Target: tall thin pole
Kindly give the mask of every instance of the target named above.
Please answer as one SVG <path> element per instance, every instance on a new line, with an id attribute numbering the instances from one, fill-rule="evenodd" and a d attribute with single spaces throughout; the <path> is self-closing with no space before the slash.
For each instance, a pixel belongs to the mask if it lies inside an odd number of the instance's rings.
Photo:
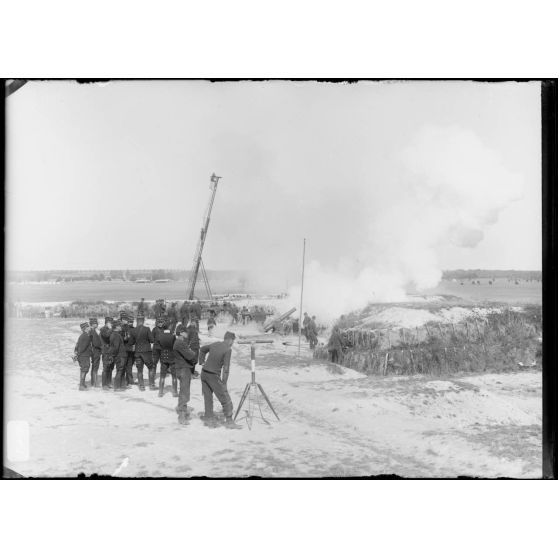
<path id="1" fill-rule="evenodd" d="M 303 245 L 302 268 L 301 292 L 300 304 L 299 317 L 299 328 L 298 351 L 298 356 L 300 356 L 301 342 L 302 318 L 303 297 L 304 281 L 305 257 L 305 246 L 306 240 L 304 237 Z"/>

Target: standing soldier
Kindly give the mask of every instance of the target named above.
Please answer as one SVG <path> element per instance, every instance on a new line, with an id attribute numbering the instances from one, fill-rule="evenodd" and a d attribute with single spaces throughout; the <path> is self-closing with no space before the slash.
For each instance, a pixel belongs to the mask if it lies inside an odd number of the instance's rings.
<path id="1" fill-rule="evenodd" d="M 170 372 L 172 379 L 172 389 L 174 397 L 178 397 L 177 384 L 177 379 L 174 370 L 174 355 L 173 348 L 175 340 L 175 336 L 171 333 L 167 324 L 165 324 L 163 333 L 159 334 L 158 341 L 161 347 L 161 353 L 160 357 L 161 361 L 159 389 L 158 397 L 163 397 L 164 393 L 164 385 L 167 372 Z"/>
<path id="2" fill-rule="evenodd" d="M 145 312 L 145 298 L 144 300 L 143 296 L 138 304 L 137 311 L 137 315 L 144 314 Z"/>
<path id="3" fill-rule="evenodd" d="M 196 372 L 195 365 L 198 360 L 200 347 L 200 343 L 198 331 L 196 326 L 193 322 L 186 327 L 187 333 L 187 340 L 189 348 L 195 353 L 194 366 L 192 371 L 195 378 L 199 378 L 199 374 L 200 373 Z"/>
<path id="4" fill-rule="evenodd" d="M 74 351 L 74 360 L 78 362 L 80 369 L 80 377 L 79 390 L 86 390 L 85 378 L 89 370 L 91 362 L 91 345 L 90 326 L 88 322 L 83 322 L 80 326 L 82 332 L 77 341 Z"/>
<path id="5" fill-rule="evenodd" d="M 102 380 L 102 386 L 106 391 L 112 387 L 112 371 L 114 368 L 114 361 L 109 364 L 110 356 L 109 352 L 110 342 L 110 337 L 112 333 L 112 325 L 113 319 L 110 317 L 105 317 L 105 325 L 100 330 L 100 337 L 102 348 L 102 361 L 103 365 Z"/>
<path id="6" fill-rule="evenodd" d="M 121 313 L 122 331 L 122 337 L 125 345 L 126 351 L 125 374 L 125 381 L 126 385 L 134 385 L 133 371 L 135 342 L 135 329 L 133 326 L 133 318 L 124 313 Z"/>
<path id="7" fill-rule="evenodd" d="M 92 350 L 91 363 L 91 387 L 98 387 L 97 379 L 97 375 L 100 363 L 102 351 L 102 344 L 98 331 L 97 333 L 98 321 L 96 317 L 89 318 Z"/>
<path id="8" fill-rule="evenodd" d="M 213 329 L 216 325 L 215 312 L 216 311 L 212 309 L 209 313 L 210 314 L 207 320 L 207 327 L 209 336 L 213 336 Z"/>
<path id="9" fill-rule="evenodd" d="M 232 428 L 240 428 L 234 422 L 232 417 L 233 407 L 232 401 L 227 389 L 227 384 L 229 373 L 232 348 L 235 338 L 235 334 L 231 332 L 226 332 L 222 342 L 217 342 L 201 347 L 199 361 L 202 366 L 202 370 L 201 377 L 205 411 L 203 417 L 204 422 L 209 426 L 216 426 L 215 417 L 213 413 L 213 393 L 222 405 L 226 421 L 226 426 Z"/>
<path id="10" fill-rule="evenodd" d="M 169 326 L 170 332 L 174 334 L 175 329 L 178 322 L 178 312 L 176 307 L 177 303 L 173 302 L 170 307 L 168 311 Z"/>
<path id="11" fill-rule="evenodd" d="M 180 317 L 182 325 L 187 326 L 187 323 L 189 319 L 190 309 L 188 301 L 184 301 L 184 302 L 180 308 Z"/>
<path id="12" fill-rule="evenodd" d="M 309 322 L 307 327 L 308 331 L 307 335 L 309 340 L 310 345 L 310 349 L 314 349 L 316 346 L 318 341 L 317 334 L 317 326 L 315 320 L 317 316 L 312 316 Z"/>
<path id="13" fill-rule="evenodd" d="M 143 368 L 145 363 L 148 370 L 149 387 L 152 390 L 156 389 L 154 381 L 155 377 L 153 367 L 152 350 L 151 345 L 153 342 L 153 338 L 150 328 L 144 325 L 144 318 L 143 314 L 138 314 L 137 319 L 137 325 L 135 329 L 135 363 L 137 368 L 139 389 L 143 392 L 145 389 L 143 375 Z"/>
<path id="14" fill-rule="evenodd" d="M 127 355 L 126 350 L 122 336 L 122 324 L 119 320 L 114 323 L 114 330 L 110 336 L 109 357 L 109 362 L 115 365 L 116 369 L 116 374 L 114 380 L 114 391 L 122 391 L 126 389 L 125 382 L 125 367 Z"/>
<path id="15" fill-rule="evenodd" d="M 166 316 L 166 307 L 163 299 L 157 299 L 154 308 L 155 319 L 160 318 Z"/>
<path id="16" fill-rule="evenodd" d="M 160 335 L 164 332 L 164 320 L 165 319 L 161 318 L 156 319 L 156 324 L 152 331 L 153 345 L 152 355 L 153 361 L 153 382 L 155 382 L 156 368 L 160 360 L 161 350 L 161 346 L 159 340 Z"/>
<path id="17" fill-rule="evenodd" d="M 310 318 L 307 313 L 306 311 L 304 314 L 304 318 L 302 324 L 302 328 L 301 332 L 305 337 L 308 342 L 309 340 L 308 327 L 310 322 Z"/>
<path id="18" fill-rule="evenodd" d="M 175 360 L 175 373 L 180 383 L 179 399 L 177 409 L 179 424 L 187 424 L 188 417 L 187 404 L 190 399 L 190 385 L 194 367 L 196 363 L 196 353 L 189 347 L 188 340 L 188 333 L 186 329 L 183 325 L 179 324 L 176 329 L 177 337 L 174 343 L 173 348 Z"/>
<path id="19" fill-rule="evenodd" d="M 201 321 L 202 315 L 202 308 L 198 298 L 196 299 L 194 303 L 190 306 L 190 321 L 196 321 L 197 325 Z"/>

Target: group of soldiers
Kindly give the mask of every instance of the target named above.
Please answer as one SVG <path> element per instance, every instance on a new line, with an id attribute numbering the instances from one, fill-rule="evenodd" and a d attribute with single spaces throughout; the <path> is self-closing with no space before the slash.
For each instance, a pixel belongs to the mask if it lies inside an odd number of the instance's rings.
<path id="1" fill-rule="evenodd" d="M 316 323 L 316 315 L 310 317 L 306 311 L 304 315 L 302 332 L 309 343 L 310 349 L 314 349 L 318 343 L 318 339 L 317 335 L 318 331 Z"/>
<path id="2" fill-rule="evenodd" d="M 148 372 L 148 389 L 159 391 L 158 396 L 163 398 L 166 375 L 170 373 L 173 396 L 178 397 L 177 413 L 179 423 L 187 425 L 189 417 L 187 404 L 190 398 L 190 383 L 192 378 L 201 378 L 196 369 L 196 364 L 202 365 L 201 380 L 205 411 L 202 418 L 207 425 L 214 427 L 217 423 L 213 410 L 213 393 L 223 406 L 226 427 L 236 427 L 232 418 L 233 405 L 227 390 L 231 351 L 236 335 L 230 331 L 226 333 L 223 341 L 209 344 L 201 347 L 198 330 L 202 307 L 195 303 L 190 306 L 189 319 L 178 323 L 177 316 L 167 312 L 161 299 L 155 303 L 156 323 L 152 330 L 145 325 L 145 317 L 140 302 L 135 327 L 133 317 L 121 311 L 118 320 L 105 316 L 105 322 L 98 332 L 98 320 L 94 316 L 80 325 L 82 332 L 75 347 L 73 360 L 79 364 L 80 370 L 79 390 L 87 390 L 86 377 L 91 369 L 91 387 L 117 391 L 124 391 L 136 383 L 141 391 L 145 391 L 144 366 Z M 155 384 L 156 368 L 160 362 L 159 386 Z M 98 381 L 98 372 L 102 360 L 101 386 Z M 133 364 L 137 367 L 137 383 L 133 376 Z"/>

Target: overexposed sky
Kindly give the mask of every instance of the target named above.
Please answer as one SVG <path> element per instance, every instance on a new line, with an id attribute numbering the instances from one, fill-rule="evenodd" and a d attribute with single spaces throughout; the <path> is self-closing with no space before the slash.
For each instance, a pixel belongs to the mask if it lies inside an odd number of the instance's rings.
<path id="1" fill-rule="evenodd" d="M 8 269 L 190 268 L 209 194 L 210 173 L 222 175 L 203 258 L 207 269 L 248 269 L 297 275 L 303 236 L 308 238 L 308 258 L 328 267 L 425 266 L 440 268 L 541 269 L 540 84 L 536 83 L 408 82 L 342 84 L 305 82 L 289 82 L 115 81 L 101 85 L 60 81 L 29 83 L 6 100 L 7 108 L 7 265 Z M 411 254 L 421 254 L 420 262 L 414 263 Z"/>

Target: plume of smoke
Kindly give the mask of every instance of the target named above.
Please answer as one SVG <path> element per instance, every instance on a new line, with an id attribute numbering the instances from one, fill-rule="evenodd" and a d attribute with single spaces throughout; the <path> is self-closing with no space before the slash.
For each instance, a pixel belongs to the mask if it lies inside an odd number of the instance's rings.
<path id="1" fill-rule="evenodd" d="M 353 257 L 360 262 L 359 266 L 343 264 L 334 269 L 325 269 L 317 262 L 310 262 L 305 281 L 305 309 L 329 321 L 340 315 L 361 308 L 369 302 L 404 301 L 407 287 L 412 284 L 420 290 L 435 287 L 441 279 L 442 272 L 438 259 L 439 250 L 448 244 L 458 249 L 473 249 L 482 241 L 486 228 L 496 223 L 501 212 L 514 201 L 521 198 L 523 187 L 522 177 L 510 172 L 503 166 L 496 153 L 485 145 L 472 131 L 454 127 L 429 127 L 422 130 L 394 163 L 394 182 L 370 191 L 370 222 L 365 248 Z M 300 286 L 290 290 L 292 303 L 300 299 Z"/>

